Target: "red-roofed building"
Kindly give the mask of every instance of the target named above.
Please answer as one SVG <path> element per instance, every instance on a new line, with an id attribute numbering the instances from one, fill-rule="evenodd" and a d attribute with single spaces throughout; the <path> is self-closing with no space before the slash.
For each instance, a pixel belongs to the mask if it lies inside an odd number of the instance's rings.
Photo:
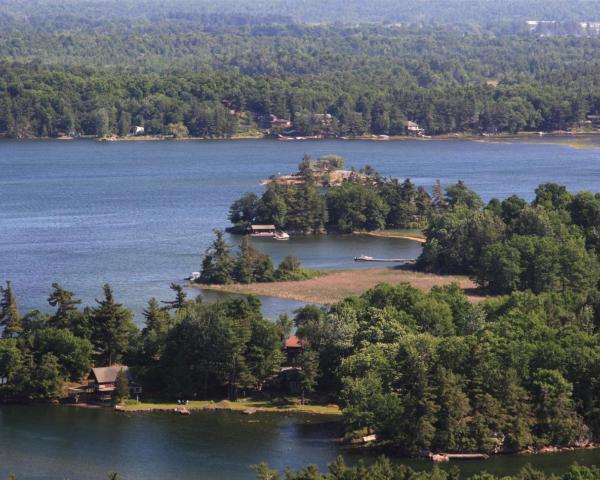
<path id="1" fill-rule="evenodd" d="M 293 335 L 287 339 L 285 343 L 285 347 L 286 349 L 291 348 L 302 348 L 301 341 L 297 336 Z"/>
<path id="2" fill-rule="evenodd" d="M 285 342 L 284 348 L 286 352 L 287 358 L 287 363 L 291 365 L 296 357 L 300 352 L 303 346 L 303 341 L 295 335 L 291 335 Z"/>

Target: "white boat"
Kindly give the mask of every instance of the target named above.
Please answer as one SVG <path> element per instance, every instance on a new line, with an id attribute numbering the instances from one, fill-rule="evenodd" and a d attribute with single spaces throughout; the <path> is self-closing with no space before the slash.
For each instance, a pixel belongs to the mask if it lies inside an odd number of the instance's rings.
<path id="1" fill-rule="evenodd" d="M 354 261 L 372 261 L 374 260 L 373 257 L 364 255 L 360 255 L 362 256 L 354 257 Z"/>
<path id="2" fill-rule="evenodd" d="M 273 234 L 273 238 L 276 240 L 283 241 L 289 240 L 290 236 L 288 233 L 284 232 L 280 231 L 282 232 L 276 232 Z"/>
<path id="3" fill-rule="evenodd" d="M 189 281 L 194 281 L 200 278 L 201 274 L 200 272 L 191 272 L 191 274 L 185 279 Z"/>

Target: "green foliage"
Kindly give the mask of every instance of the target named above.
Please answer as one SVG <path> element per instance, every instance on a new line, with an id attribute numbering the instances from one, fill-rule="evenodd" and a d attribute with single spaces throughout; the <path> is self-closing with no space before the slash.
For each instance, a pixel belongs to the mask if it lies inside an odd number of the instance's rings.
<path id="1" fill-rule="evenodd" d="M 596 210 L 600 211 L 600 201 L 591 193 L 582 192 L 574 196 L 563 187 L 555 184 L 542 184 L 536 190 L 536 197 L 530 206 L 515 195 L 501 202 L 491 202 L 485 209 L 475 194 L 460 183 L 447 189 L 444 206 L 437 208 L 430 216 L 426 231 L 427 241 L 417 264 L 424 270 L 446 273 L 470 274 L 480 286 L 493 293 L 509 293 L 516 290 L 530 290 L 536 293 L 556 291 L 580 294 L 594 290 L 600 277 L 597 246 Z"/>
<path id="2" fill-rule="evenodd" d="M 251 242 L 250 237 L 244 236 L 241 243 L 239 254 L 236 260 L 232 276 L 238 283 L 269 282 L 274 280 L 274 270 L 271 258 L 266 254 L 257 251 Z"/>
<path id="3" fill-rule="evenodd" d="M 104 296 L 103 300 L 97 300 L 97 306 L 93 308 L 90 314 L 90 322 L 92 331 L 91 336 L 91 340 L 98 355 L 98 360 L 101 364 L 108 365 L 120 361 L 128 350 L 130 337 L 130 332 L 135 328 L 132 322 L 133 312 L 125 307 L 121 304 L 115 302 L 112 290 L 109 284 L 105 284 L 103 288 Z"/>
<path id="4" fill-rule="evenodd" d="M 115 403 L 120 403 L 128 399 L 130 394 L 129 389 L 129 380 L 127 371 L 125 369 L 121 369 L 118 374 L 116 380 L 115 385 L 114 396 L 113 396 Z"/>
<path id="5" fill-rule="evenodd" d="M 317 276 L 321 272 L 303 269 L 301 263 L 296 257 L 288 256 L 283 259 L 278 268 L 274 269 L 271 257 L 257 250 L 253 245 L 249 236 L 243 236 L 237 256 L 233 257 L 230 253 L 229 246 L 225 243 L 223 231 L 215 230 L 217 236 L 212 246 L 207 249 L 203 262 L 203 269 L 198 283 L 213 284 L 223 284 L 235 282 L 248 284 L 258 282 L 289 281 L 303 280 Z"/>
<path id="6" fill-rule="evenodd" d="M 329 214 L 329 219 L 330 225 L 334 226 L 338 231 L 346 233 L 358 230 L 376 230 L 385 228 L 386 224 L 386 218 L 389 212 L 389 207 L 377 192 L 367 186 L 356 183 L 347 182 L 340 187 L 330 189 L 327 195 L 327 203 Z"/>
<path id="7" fill-rule="evenodd" d="M 224 231 L 216 229 L 214 231 L 216 237 L 212 244 L 206 250 L 202 264 L 201 276 L 199 280 L 201 283 L 212 284 L 227 284 L 233 281 L 232 273 L 234 266 L 234 260 L 230 253 L 230 247 L 226 242 L 224 238 Z"/>
<path id="8" fill-rule="evenodd" d="M 281 339 L 277 326 L 273 323 L 263 319 L 260 310 L 260 303 L 257 299 L 249 297 L 245 299 L 231 299 L 209 305 L 195 303 L 183 312 L 179 322 L 169 331 L 166 341 L 164 353 L 161 359 L 161 366 L 168 392 L 175 395 L 191 398 L 198 395 L 206 399 L 210 393 L 215 394 L 226 391 L 230 399 L 235 399 L 241 389 L 260 389 L 263 383 L 278 370 L 282 362 Z"/>
<path id="9" fill-rule="evenodd" d="M 17 336 L 21 333 L 23 329 L 19 312 L 15 296 L 10 281 L 6 281 L 6 287 L 0 287 L 0 327 L 2 327 L 2 338 L 9 338 Z"/>
<path id="10" fill-rule="evenodd" d="M 187 304 L 187 295 L 182 286 L 178 284 L 171 283 L 170 288 L 175 294 L 175 299 L 171 301 L 162 301 L 168 308 L 173 310 L 178 311 L 184 308 Z M 151 321 L 149 319 L 149 315 L 155 318 L 158 314 L 157 310 L 158 306 L 156 303 L 155 299 L 151 299 L 149 306 L 149 310 L 145 312 L 144 316 L 146 317 L 147 321 Z"/>
<path id="11" fill-rule="evenodd" d="M 336 156 L 327 156 L 312 161 L 307 155 L 299 166 L 299 171 L 296 175 L 300 183 L 287 184 L 276 179 L 268 183 L 266 190 L 259 199 L 254 193 L 247 193 L 230 206 L 229 218 L 233 226 L 228 230 L 237 233 L 245 233 L 251 224 L 273 224 L 282 229 L 298 233 L 322 233 L 326 228 L 345 233 L 354 231 L 422 227 L 431 208 L 431 198 L 423 187 L 418 188 L 408 179 L 401 183 L 396 180 L 383 179 L 375 170 L 369 167 L 357 172 L 353 170 L 343 182 L 330 185 L 330 173 L 344 165 L 343 158 Z M 467 190 L 471 194 L 463 193 L 465 199 L 476 194 Z M 328 188 L 317 190 L 317 184 Z"/>
<path id="12" fill-rule="evenodd" d="M 416 471 L 404 464 L 392 463 L 387 457 L 380 457 L 372 464 L 367 466 L 360 461 L 355 467 L 346 466 L 342 458 L 338 457 L 328 468 L 328 474 L 320 473 L 316 466 L 312 465 L 296 472 L 285 471 L 285 480 L 394 480 L 398 479 L 415 480 L 455 480 L 463 478 L 458 470 L 454 468 L 445 471 L 436 466 L 430 471 Z M 542 480 L 550 479 L 563 480 L 598 480 L 600 476 L 600 470 L 597 466 L 586 467 L 575 464 L 570 466 L 567 472 L 561 476 L 553 475 L 547 475 L 528 466 L 515 475 L 499 477 L 483 472 L 467 478 L 473 480 L 529 480 L 533 479 Z M 264 463 L 253 467 L 257 474 L 257 480 L 280 480 L 279 473 Z"/>
<path id="13" fill-rule="evenodd" d="M 307 270 L 303 268 L 299 259 L 293 256 L 285 256 L 274 273 L 274 279 L 278 281 L 298 281 L 313 278 L 321 274 L 321 272 L 313 270 Z"/>
<path id="14" fill-rule="evenodd" d="M 478 305 L 470 304 L 457 285 L 440 288 L 424 293 L 406 285 L 381 285 L 356 298 L 349 298 L 327 309 L 308 306 L 296 312 L 297 335 L 303 340 L 304 352 L 314 352 L 319 364 L 317 379 L 318 391 L 334 393 L 342 406 L 349 436 L 366 431 L 377 434 L 377 438 L 407 454 L 415 454 L 424 451 L 462 451 L 507 452 L 544 445 L 583 445 L 599 435 L 596 418 L 597 365 L 600 349 L 596 330 L 578 317 L 586 300 L 562 297 L 558 294 L 517 293 Z"/>

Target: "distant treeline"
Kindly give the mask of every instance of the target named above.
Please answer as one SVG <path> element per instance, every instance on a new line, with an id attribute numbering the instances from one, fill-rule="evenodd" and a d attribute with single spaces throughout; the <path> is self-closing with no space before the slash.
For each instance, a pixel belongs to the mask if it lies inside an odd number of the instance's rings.
<path id="1" fill-rule="evenodd" d="M 406 121 L 414 121 L 430 135 L 458 132 L 484 133 L 563 130 L 584 125 L 587 115 L 600 115 L 600 38 L 534 38 L 527 35 L 497 36 L 476 32 L 467 35 L 451 28 L 423 29 L 374 26 L 340 27 L 332 26 L 268 25 L 216 29 L 204 28 L 190 32 L 182 27 L 129 30 L 124 28 L 58 32 L 42 29 L 0 32 L 0 132 L 8 137 L 51 136 L 72 133 L 101 136 L 113 134 L 126 135 L 132 126 L 144 126 L 146 134 L 216 137 L 259 131 L 304 136 L 406 135 Z M 291 122 L 291 126 L 270 126 L 269 114 Z"/>
<path id="2" fill-rule="evenodd" d="M 207 23 L 233 25 L 243 25 L 248 23 L 283 22 L 332 23 L 380 23 L 441 24 L 476 25 L 497 30 L 522 23 L 526 20 L 556 20 L 566 22 L 598 20 L 596 2 L 583 0 L 506 0 L 499 2 L 476 0 L 423 0 L 418 2 L 389 0 L 331 0 L 327 2 L 315 0 L 223 0 L 216 2 L 209 0 L 181 0 L 166 2 L 155 0 L 110 0 L 101 2 L 90 0 L 65 0 L 58 2 L 47 0 L 12 0 L 3 2 L 0 17 L 0 27 L 19 29 L 30 26 L 68 30 L 93 29 L 110 25 L 144 25 L 149 27 L 158 22 L 167 22 L 173 27 L 179 24 L 198 26 Z"/>

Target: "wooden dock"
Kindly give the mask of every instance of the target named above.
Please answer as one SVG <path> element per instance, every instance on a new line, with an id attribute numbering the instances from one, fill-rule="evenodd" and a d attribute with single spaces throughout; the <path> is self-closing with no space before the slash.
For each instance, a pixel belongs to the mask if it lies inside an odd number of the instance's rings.
<path id="1" fill-rule="evenodd" d="M 451 460 L 484 460 L 490 457 L 486 454 L 482 453 L 439 453 L 435 454 L 430 454 L 430 459 L 435 462 L 447 462 Z"/>
<path id="2" fill-rule="evenodd" d="M 361 256 L 357 257 L 354 257 L 354 261 L 359 262 L 380 262 L 395 263 L 412 264 L 416 263 L 416 259 L 394 258 L 389 259 L 379 258 L 375 258 L 367 256 Z"/>

